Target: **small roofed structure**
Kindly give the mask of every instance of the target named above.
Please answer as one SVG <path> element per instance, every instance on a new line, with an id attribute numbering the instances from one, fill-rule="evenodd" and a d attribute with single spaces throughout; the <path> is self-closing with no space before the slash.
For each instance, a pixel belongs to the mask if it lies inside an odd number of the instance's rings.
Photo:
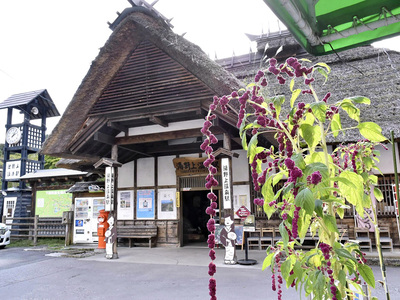
<path id="1" fill-rule="evenodd" d="M 12 95 L 0 104 L 0 109 L 10 108 L 14 108 L 20 110 L 24 112 L 29 112 L 30 120 L 42 119 L 43 114 L 47 117 L 55 117 L 60 115 L 51 97 L 46 89 L 39 90 L 21 93 Z M 43 109 L 36 110 L 31 108 L 39 106 Z"/>

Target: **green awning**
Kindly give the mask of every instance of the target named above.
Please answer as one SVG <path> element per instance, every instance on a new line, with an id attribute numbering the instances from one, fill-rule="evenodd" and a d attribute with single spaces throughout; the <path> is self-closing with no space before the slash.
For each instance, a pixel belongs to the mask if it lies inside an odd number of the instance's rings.
<path id="1" fill-rule="evenodd" d="M 309 54 L 320 55 L 341 51 L 363 45 L 367 45 L 380 40 L 395 36 L 400 34 L 400 0 L 263 0 L 281 21 L 285 24 L 288 29 Z"/>

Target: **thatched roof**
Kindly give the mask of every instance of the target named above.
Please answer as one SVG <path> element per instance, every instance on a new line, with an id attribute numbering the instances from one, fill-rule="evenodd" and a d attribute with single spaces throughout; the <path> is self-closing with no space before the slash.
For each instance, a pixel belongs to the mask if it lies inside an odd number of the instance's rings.
<path id="1" fill-rule="evenodd" d="M 283 45 L 283 49 L 277 56 L 278 62 L 283 62 L 287 57 L 292 56 L 310 59 L 312 63 L 323 62 L 328 64 L 331 68 L 328 81 L 324 84 L 324 78 L 319 76 L 317 91 L 322 99 L 327 92 L 333 93 L 328 103 L 333 103 L 348 97 L 357 96 L 364 96 L 371 99 L 371 106 L 359 105 L 361 112 L 361 122 L 377 122 L 382 128 L 382 133 L 390 139 L 390 131 L 394 131 L 395 139 L 400 140 L 400 52 L 366 46 L 360 47 L 334 54 L 323 56 L 315 57 L 294 46 L 294 40 L 289 39 L 286 35 L 280 36 L 272 36 L 272 42 L 265 36 L 258 37 L 257 41 L 259 42 L 258 52 L 252 55 L 251 60 L 249 55 L 237 57 L 232 62 L 227 59 L 218 61 L 228 70 L 243 80 L 252 79 L 258 70 L 267 68 L 263 54 L 266 43 L 270 45 L 268 52 L 274 54 L 279 47 Z M 285 94 L 288 103 L 290 98 L 288 85 L 279 85 L 272 75 L 269 81 L 269 96 Z M 332 143 L 349 142 L 357 141 L 362 138 L 354 131 L 349 131 L 345 136 L 341 135 L 336 139 L 331 137 L 327 140 Z M 349 127 L 354 123 L 348 117 L 341 120 L 344 127 Z M 309 96 L 306 102 L 314 100 Z M 289 44 L 281 44 L 285 42 Z"/>
<path id="2" fill-rule="evenodd" d="M 82 146 L 79 152 L 73 153 L 70 148 L 72 142 L 80 141 L 94 143 L 90 135 L 87 139 L 84 134 L 88 127 L 93 123 L 97 122 L 97 126 L 111 136 L 115 137 L 121 130 L 106 131 L 108 117 L 106 112 L 100 117 L 90 119 L 88 115 L 103 93 L 138 46 L 145 41 L 160 49 L 205 85 L 211 94 L 223 95 L 240 86 L 241 82 L 212 60 L 198 47 L 181 36 L 175 34 L 161 18 L 148 13 L 143 12 L 143 8 L 138 9 L 134 7 L 124 11 L 113 26 L 114 30 L 110 37 L 93 62 L 87 74 L 83 80 L 66 110 L 50 137 L 45 142 L 42 153 L 67 158 L 105 156 L 110 153 L 104 151 L 96 154 L 90 153 L 85 153 Z"/>

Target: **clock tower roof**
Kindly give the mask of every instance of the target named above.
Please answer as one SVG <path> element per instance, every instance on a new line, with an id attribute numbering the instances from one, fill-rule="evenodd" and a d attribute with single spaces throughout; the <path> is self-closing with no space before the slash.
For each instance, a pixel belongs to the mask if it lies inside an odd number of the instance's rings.
<path id="1" fill-rule="evenodd" d="M 22 93 L 12 95 L 0 104 L 0 109 L 9 108 L 13 108 L 18 109 L 23 111 L 28 109 L 28 106 L 32 107 L 34 106 L 39 108 L 38 112 L 35 114 L 31 112 L 30 115 L 30 119 L 42 119 L 42 111 L 45 110 L 46 112 L 46 117 L 50 117 L 61 116 L 57 109 L 47 90 L 43 89 L 39 90 Z"/>

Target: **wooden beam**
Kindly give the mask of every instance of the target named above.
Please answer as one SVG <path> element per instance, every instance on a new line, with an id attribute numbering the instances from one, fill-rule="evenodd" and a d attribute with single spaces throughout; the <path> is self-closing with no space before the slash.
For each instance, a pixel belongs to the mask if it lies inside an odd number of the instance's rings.
<path id="1" fill-rule="evenodd" d="M 95 141 L 110 145 L 114 145 L 115 144 L 115 140 L 116 138 L 112 136 L 102 133 L 98 131 L 94 133 L 94 139 Z"/>
<path id="2" fill-rule="evenodd" d="M 165 116 L 169 116 L 181 113 L 195 112 L 199 109 L 199 105 L 198 104 L 194 107 L 185 107 L 184 109 L 180 108 L 173 109 L 167 110 L 164 107 L 159 110 L 155 111 L 153 111 L 150 113 L 145 111 L 136 113 L 132 113 L 126 112 L 123 114 L 114 115 L 108 116 L 108 119 L 112 122 L 127 122 L 136 120 L 149 118 L 155 115 L 159 117 Z"/>
<path id="3" fill-rule="evenodd" d="M 153 157 L 153 155 L 139 151 L 125 147 L 121 146 L 119 146 L 120 149 L 128 151 L 134 153 L 149 157 Z"/>
<path id="4" fill-rule="evenodd" d="M 175 131 L 158 133 L 151 134 L 147 134 L 135 136 L 123 137 L 115 138 L 116 144 L 119 145 L 125 145 L 134 144 L 147 143 L 177 139 L 187 138 L 192 137 L 202 136 L 202 133 L 200 131 L 201 128 L 195 128 L 197 129 L 192 129 Z"/>
<path id="5" fill-rule="evenodd" d="M 168 122 L 166 122 L 158 117 L 156 116 L 150 116 L 149 119 L 150 122 L 157 124 L 163 127 L 168 127 Z"/>
<path id="6" fill-rule="evenodd" d="M 113 122 L 109 121 L 107 124 L 107 126 L 120 131 L 125 133 L 125 136 L 129 135 L 128 134 L 129 128 L 125 126 L 118 122 Z"/>

